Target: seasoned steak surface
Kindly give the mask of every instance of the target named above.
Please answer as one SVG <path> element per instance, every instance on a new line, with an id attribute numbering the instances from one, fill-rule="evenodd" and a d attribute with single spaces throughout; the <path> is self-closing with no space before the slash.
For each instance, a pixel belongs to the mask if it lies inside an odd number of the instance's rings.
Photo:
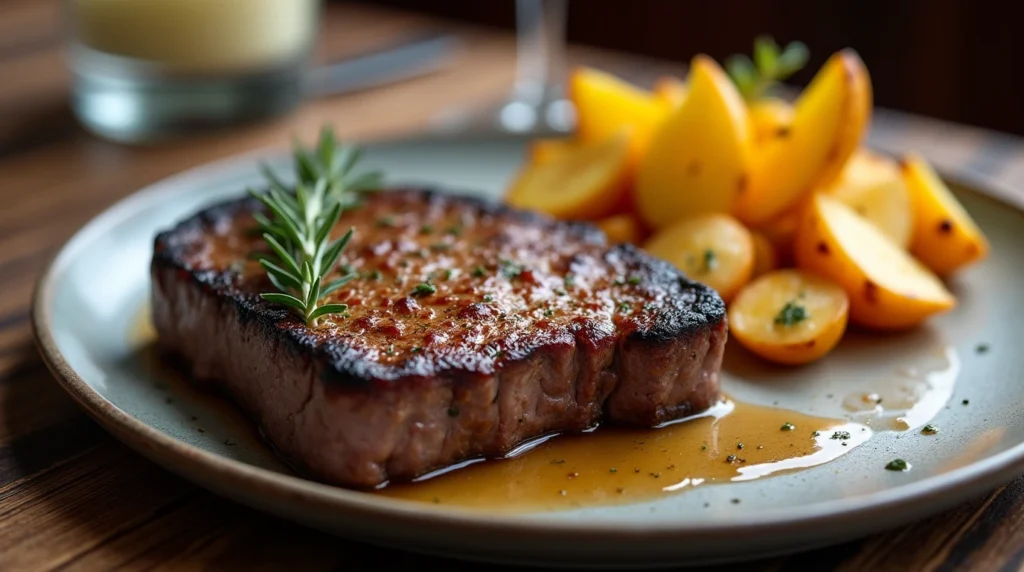
<path id="1" fill-rule="evenodd" d="M 566 223 L 468 198 L 421 190 L 389 190 L 371 195 L 360 207 L 345 213 L 335 230 L 337 236 L 354 227 L 355 232 L 339 263 L 360 276 L 324 301 L 348 304 L 347 314 L 327 316 L 312 330 L 289 311 L 259 299 L 258 292 L 274 291 L 260 267 L 247 255 L 266 246 L 253 232 L 257 202 L 247 198 L 209 208 L 157 237 L 153 261 L 153 319 L 163 347 L 184 358 L 198 380 L 218 384 L 256 421 L 275 448 L 311 477 L 346 486 L 376 486 L 390 479 L 408 479 L 473 457 L 503 455 L 525 441 L 548 433 L 581 430 L 603 421 L 651 426 L 708 408 L 718 398 L 718 374 L 727 332 L 724 304 L 713 290 L 684 278 L 674 267 L 626 245 L 607 247 L 603 234 L 588 225 Z"/>

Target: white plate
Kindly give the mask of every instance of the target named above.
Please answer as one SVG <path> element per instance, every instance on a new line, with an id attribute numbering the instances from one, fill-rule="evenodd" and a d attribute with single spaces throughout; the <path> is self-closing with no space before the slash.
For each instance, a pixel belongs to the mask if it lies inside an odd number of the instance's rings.
<path id="1" fill-rule="evenodd" d="M 747 358 L 731 342 L 723 388 L 740 400 L 828 416 L 845 416 L 844 397 L 867 392 L 897 391 L 908 383 L 908 368 L 923 368 L 915 387 L 930 387 L 905 432 L 882 431 L 837 460 L 808 470 L 753 481 L 701 486 L 651 502 L 531 514 L 471 513 L 440 505 L 424 505 L 326 486 L 293 475 L 247 432 L 244 420 L 218 402 L 176 386 L 167 387 L 154 375 L 131 332 L 149 290 L 148 266 L 153 235 L 202 206 L 243 192 L 244 186 L 260 182 L 252 154 L 206 166 L 168 179 L 125 199 L 86 225 L 57 255 L 38 285 L 32 314 L 40 348 L 59 381 L 92 416 L 123 441 L 169 469 L 223 495 L 302 523 L 364 541 L 450 556 L 495 561 L 556 565 L 609 566 L 666 566 L 759 557 L 851 539 L 929 515 L 998 486 L 1018 474 L 1024 462 L 1024 385 L 1018 382 L 1024 353 L 1015 350 L 1024 333 L 1024 297 L 1019 294 L 1024 278 L 1024 227 L 1018 207 L 960 188 L 958 194 L 987 233 L 993 245 L 992 258 L 959 276 L 952 286 L 960 298 L 959 308 L 912 333 L 886 336 L 849 335 L 828 359 L 802 369 L 766 368 Z M 410 140 L 369 144 L 365 162 L 384 168 L 394 181 L 435 183 L 496 197 L 523 158 L 523 142 L 504 140 L 446 141 Z M 913 463 L 909 472 L 886 471 L 883 466 L 896 456 Z M 918 428 L 929 421 L 942 427 L 938 436 L 922 436 Z M 1010 202 L 1014 196 L 1002 188 L 986 191 Z M 270 156 L 274 163 L 287 169 L 287 154 Z M 987 353 L 975 352 L 980 342 L 992 346 Z"/>

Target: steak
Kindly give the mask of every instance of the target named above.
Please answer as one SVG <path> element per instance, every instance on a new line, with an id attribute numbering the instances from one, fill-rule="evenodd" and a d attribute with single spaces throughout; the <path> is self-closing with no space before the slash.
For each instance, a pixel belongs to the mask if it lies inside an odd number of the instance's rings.
<path id="1" fill-rule="evenodd" d="M 372 193 L 342 216 L 335 231 L 356 230 L 338 265 L 359 275 L 328 300 L 348 304 L 348 313 L 325 316 L 314 329 L 292 312 L 257 295 L 274 290 L 250 252 L 267 247 L 253 231 L 260 203 L 251 197 L 222 203 L 198 213 L 157 236 L 152 261 L 152 317 L 161 348 L 183 362 L 195 383 L 222 392 L 251 418 L 267 442 L 299 472 L 319 481 L 356 489 L 412 479 L 469 459 L 505 456 L 529 441 L 549 434 L 582 431 L 603 423 L 651 427 L 705 410 L 719 400 L 719 371 L 727 336 L 725 305 L 713 289 L 684 277 L 674 266 L 625 243 L 609 247 L 603 234 L 592 225 L 561 221 L 477 199 L 425 189 L 400 188 Z"/>

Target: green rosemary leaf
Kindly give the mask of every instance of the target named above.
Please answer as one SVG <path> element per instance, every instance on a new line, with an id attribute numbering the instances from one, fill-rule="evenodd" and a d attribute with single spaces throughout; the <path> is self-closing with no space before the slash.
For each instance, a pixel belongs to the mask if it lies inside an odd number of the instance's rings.
<path id="1" fill-rule="evenodd" d="M 271 278 L 276 278 L 281 282 L 285 284 L 290 288 L 301 289 L 301 279 L 287 270 L 282 268 L 266 258 L 261 258 L 259 262 Z"/>
<path id="2" fill-rule="evenodd" d="M 262 236 L 266 242 L 277 255 L 289 268 L 295 275 L 303 276 L 302 271 L 289 253 L 274 237 L 266 233 Z"/>
<path id="3" fill-rule="evenodd" d="M 293 150 L 294 186 L 288 187 L 265 163 L 259 166 L 267 181 L 268 189 L 260 194 L 249 191 L 266 209 L 254 217 L 263 237 L 272 253 L 257 256 L 270 281 L 279 292 L 265 293 L 265 298 L 295 308 L 309 327 L 317 327 L 317 317 L 346 310 L 346 306 L 338 304 L 318 305 L 325 297 L 341 288 L 356 276 L 348 266 L 342 268 L 340 278 L 330 280 L 343 250 L 353 235 L 353 228 L 339 239 L 331 242 L 330 237 L 345 208 L 358 203 L 357 191 L 364 186 L 371 186 L 381 179 L 379 173 L 355 173 L 354 168 L 361 154 L 359 149 L 339 144 L 330 128 L 325 126 L 314 149 L 306 149 L 296 142 Z"/>
<path id="4" fill-rule="evenodd" d="M 262 293 L 261 297 L 269 301 L 293 307 L 301 311 L 305 311 L 305 304 L 297 298 L 288 294 L 280 293 Z"/>
<path id="5" fill-rule="evenodd" d="M 354 274 L 349 274 L 333 281 L 323 288 L 320 293 L 321 297 L 324 297 L 334 292 L 342 287 L 353 279 L 358 276 Z"/>
<path id="6" fill-rule="evenodd" d="M 325 315 L 347 312 L 348 306 L 344 304 L 327 304 L 319 307 L 310 314 L 310 319 L 314 320 Z"/>

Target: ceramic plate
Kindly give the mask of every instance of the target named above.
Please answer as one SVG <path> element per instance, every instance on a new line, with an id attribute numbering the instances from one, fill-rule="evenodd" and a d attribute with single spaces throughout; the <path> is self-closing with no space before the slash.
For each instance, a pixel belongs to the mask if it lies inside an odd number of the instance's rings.
<path id="1" fill-rule="evenodd" d="M 833 354 L 809 368 L 766 368 L 730 342 L 723 387 L 734 400 L 871 425 L 870 439 L 854 438 L 844 455 L 812 468 L 755 479 L 685 486 L 666 477 L 679 491 L 636 502 L 535 512 L 475 511 L 334 488 L 296 476 L 264 448 L 233 409 L 158 376 L 138 329 L 150 285 L 148 270 L 153 235 L 204 205 L 237 195 L 260 180 L 255 163 L 261 157 L 287 171 L 289 158 L 283 153 L 235 158 L 186 172 L 130 196 L 87 224 L 59 252 L 38 285 L 32 314 L 41 351 L 61 384 L 99 422 L 120 439 L 163 466 L 227 497 L 308 525 L 359 540 L 411 550 L 480 560 L 569 566 L 667 566 L 760 557 L 847 540 L 929 515 L 992 489 L 1016 476 L 1024 466 L 1024 384 L 1019 383 L 1024 354 L 1016 349 L 1024 334 L 1024 303 L 1024 232 L 1018 198 L 1006 189 L 955 187 L 955 191 L 992 240 L 992 257 L 958 277 L 951 285 L 959 298 L 958 309 L 911 333 L 883 336 L 849 334 Z M 523 142 L 513 140 L 404 140 L 369 144 L 365 161 L 385 170 L 393 182 L 426 182 L 481 195 L 498 196 L 524 156 Z M 884 468 L 895 457 L 911 462 L 911 470 L 897 473 Z M 935 436 L 920 433 L 926 422 L 941 428 Z M 887 400 L 876 409 L 871 395 Z"/>

